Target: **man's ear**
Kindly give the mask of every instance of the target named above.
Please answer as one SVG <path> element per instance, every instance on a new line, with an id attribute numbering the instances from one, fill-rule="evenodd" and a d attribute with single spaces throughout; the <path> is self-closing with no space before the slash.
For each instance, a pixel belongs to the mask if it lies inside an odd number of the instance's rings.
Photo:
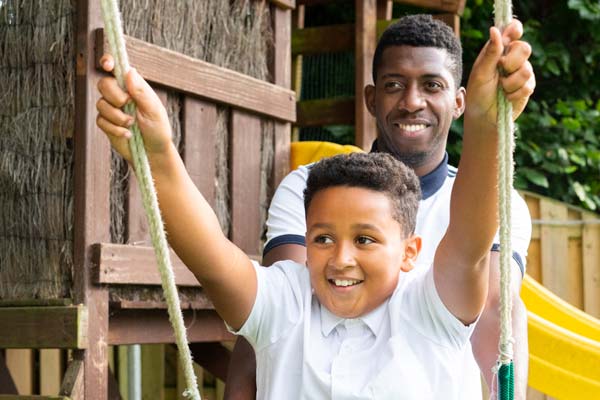
<path id="1" fill-rule="evenodd" d="M 416 235 L 412 235 L 404 240 L 404 257 L 401 269 L 405 272 L 408 272 L 414 268 L 416 260 L 420 252 L 422 244 L 422 240 L 420 236 Z"/>
<path id="2" fill-rule="evenodd" d="M 453 114 L 453 119 L 458 119 L 463 114 L 465 109 L 465 105 L 466 89 L 463 87 L 459 87 L 456 92 L 455 99 L 455 108 Z"/>
<path id="3" fill-rule="evenodd" d="M 374 117 L 375 117 L 375 86 L 374 86 L 370 84 L 366 86 L 365 86 L 364 90 L 365 104 L 370 114 Z"/>

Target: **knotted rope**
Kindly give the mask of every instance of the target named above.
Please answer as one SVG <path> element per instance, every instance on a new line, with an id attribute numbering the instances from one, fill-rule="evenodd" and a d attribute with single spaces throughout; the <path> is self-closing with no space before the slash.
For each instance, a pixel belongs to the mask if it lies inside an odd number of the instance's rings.
<path id="1" fill-rule="evenodd" d="M 507 100 L 501 87 L 499 87 L 497 98 L 498 107 L 497 126 L 498 130 L 499 196 L 500 250 L 500 325 L 499 354 L 497 365 L 494 370 L 498 375 L 498 400 L 512 400 L 514 396 L 513 351 L 512 324 L 511 312 L 512 308 L 512 300 L 510 288 L 511 279 L 511 200 L 513 173 L 514 126 L 512 116 L 512 105 Z M 512 20 L 512 5 L 510 0 L 494 0 L 495 26 L 502 31 Z"/>
<path id="2" fill-rule="evenodd" d="M 152 244 L 154 248 L 166 301 L 168 306 L 169 318 L 175 333 L 175 337 L 185 378 L 186 388 L 183 395 L 194 400 L 200 400 L 196 377 L 194 373 L 191 355 L 188 345 L 187 336 L 169 254 L 169 249 L 158 204 L 157 197 L 143 140 L 137 122 L 131 127 L 132 137 L 129 141 L 129 145 L 135 172 L 142 196 L 142 201 L 148 220 Z M 121 88 L 125 91 L 124 75 L 129 69 L 129 65 L 125 45 L 121 20 L 117 0 L 101 0 L 102 11 L 105 27 L 105 32 L 108 39 L 110 49 L 115 61 L 114 74 Z M 128 114 L 135 117 L 136 111 L 136 106 L 134 102 L 129 102 L 123 110 Z"/>

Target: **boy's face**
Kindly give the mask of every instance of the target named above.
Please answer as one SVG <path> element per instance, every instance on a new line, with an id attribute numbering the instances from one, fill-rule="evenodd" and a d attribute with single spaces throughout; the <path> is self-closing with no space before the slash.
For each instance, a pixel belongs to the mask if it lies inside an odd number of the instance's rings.
<path id="1" fill-rule="evenodd" d="M 448 133 L 453 119 L 459 118 L 464 109 L 465 88 L 458 88 L 452 73 L 452 60 L 446 50 L 432 47 L 403 46 L 390 46 L 384 50 L 377 73 L 377 81 L 375 86 L 369 85 L 365 89 L 367 107 L 377 121 L 380 150 L 388 152 L 415 169 L 418 175 L 422 175 L 435 167 L 443 159 Z"/>
<path id="2" fill-rule="evenodd" d="M 340 186 L 325 189 L 316 193 L 312 200 L 307 213 L 307 263 L 310 273 L 312 287 L 321 304 L 338 317 L 353 318 L 366 314 L 384 302 L 393 292 L 396 287 L 400 271 L 410 271 L 420 249 L 420 238 L 413 236 L 409 238 L 403 237 L 401 224 L 393 218 L 392 202 L 385 194 L 364 188 Z"/>

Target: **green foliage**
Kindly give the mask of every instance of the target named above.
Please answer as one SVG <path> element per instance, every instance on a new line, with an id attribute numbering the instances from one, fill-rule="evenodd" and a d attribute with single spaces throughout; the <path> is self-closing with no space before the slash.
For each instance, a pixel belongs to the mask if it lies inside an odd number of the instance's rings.
<path id="1" fill-rule="evenodd" d="M 517 122 L 517 140 L 515 152 L 516 173 L 514 186 L 536 192 L 592 210 L 600 210 L 600 80 L 596 75 L 600 68 L 600 4 L 595 0 L 571 0 L 567 1 L 536 0 L 515 4 L 515 13 L 524 23 L 525 39 L 532 45 L 533 51 L 531 59 L 537 79 L 537 88 L 525 112 Z M 476 0 L 467 4 L 462 20 L 462 38 L 465 57 L 465 78 L 477 54 L 487 38 L 489 26 L 492 22 L 493 2 L 489 0 Z M 460 150 L 462 128 L 460 123 L 455 123 L 451 130 L 448 148 L 452 160 L 456 163 Z"/>

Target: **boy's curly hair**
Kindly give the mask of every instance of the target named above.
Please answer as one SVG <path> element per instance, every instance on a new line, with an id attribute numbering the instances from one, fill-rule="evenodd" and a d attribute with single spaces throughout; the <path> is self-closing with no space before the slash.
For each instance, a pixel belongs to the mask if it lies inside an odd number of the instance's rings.
<path id="1" fill-rule="evenodd" d="M 433 19 L 431 15 L 421 14 L 417 15 L 411 15 L 400 18 L 397 22 L 390 25 L 384 32 L 379 40 L 374 54 L 372 71 L 373 77 L 373 82 L 376 82 L 377 73 L 381 63 L 382 55 L 385 49 L 392 46 L 432 47 L 446 50 L 449 55 L 452 62 L 451 68 L 457 89 L 460 85 L 462 80 L 462 49 L 461 44 L 450 27 L 441 21 Z"/>
<path id="2" fill-rule="evenodd" d="M 324 159 L 312 166 L 307 182 L 307 186 L 304 192 L 304 205 L 307 214 L 313 198 L 317 192 L 332 187 L 342 186 L 363 188 L 380 192 L 388 196 L 393 206 L 393 218 L 401 224 L 405 237 L 413 234 L 415 229 L 417 210 L 421 196 L 420 183 L 413 170 L 387 153 L 352 153 L 339 155 Z"/>

